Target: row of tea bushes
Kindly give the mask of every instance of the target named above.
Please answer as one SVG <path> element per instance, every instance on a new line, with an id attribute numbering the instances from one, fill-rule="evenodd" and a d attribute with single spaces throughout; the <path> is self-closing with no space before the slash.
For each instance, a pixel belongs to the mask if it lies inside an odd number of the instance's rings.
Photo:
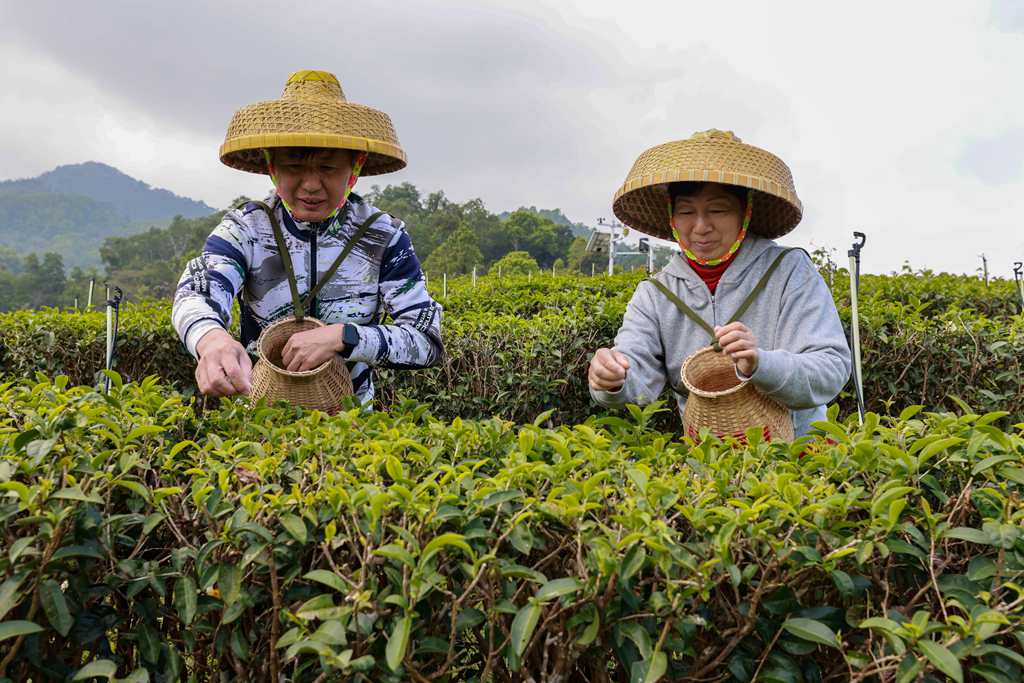
<path id="1" fill-rule="evenodd" d="M 447 354 L 439 367 L 422 371 L 382 371 L 378 377 L 378 405 L 387 409 L 404 397 L 431 403 L 440 416 L 472 418 L 496 416 L 527 423 L 547 408 L 556 408 L 555 421 L 573 424 L 601 411 L 591 402 L 586 384 L 586 368 L 594 349 L 612 344 L 625 304 L 608 298 L 600 308 L 549 310 L 527 316 L 478 312 L 446 315 L 443 327 Z M 1005 410 L 1018 419 L 1024 419 L 1024 317 L 993 319 L 954 309 L 934 318 L 921 315 L 919 305 L 887 301 L 864 304 L 861 328 L 868 409 L 883 413 L 912 404 L 952 408 L 950 394 L 986 410 Z M 31 376 L 37 371 L 68 374 L 73 383 L 93 383 L 105 357 L 105 323 L 103 314 L 44 310 L 0 315 L 0 369 L 9 376 Z M 194 385 L 194 362 L 183 349 L 170 326 L 168 305 L 156 303 L 124 307 L 115 368 L 126 377 L 138 379 L 154 374 L 186 391 Z M 855 409 L 849 386 L 839 399 L 842 415 Z"/>
<path id="2" fill-rule="evenodd" d="M 753 432 L 748 445 L 679 441 L 651 428 L 654 409 L 552 429 L 493 420 L 438 420 L 422 405 L 404 404 L 388 415 L 351 409 L 334 417 L 231 402 L 197 417 L 179 394 L 152 381 L 125 385 L 114 375 L 110 396 L 68 385 L 66 376 L 0 386 L 0 680 L 33 682 L 95 679 L 159 683 L 179 680 L 400 681 L 782 681 L 951 680 L 1020 681 L 1024 673 L 1024 423 L 1003 432 L 994 426 L 1001 414 L 905 412 L 897 417 L 869 415 L 863 427 L 835 421 L 818 423 L 823 435 L 792 445 L 762 443 Z"/>

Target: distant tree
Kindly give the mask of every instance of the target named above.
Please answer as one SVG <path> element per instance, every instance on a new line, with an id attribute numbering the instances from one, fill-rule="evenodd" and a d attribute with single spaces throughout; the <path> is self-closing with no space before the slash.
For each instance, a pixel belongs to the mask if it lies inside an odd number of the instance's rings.
<path id="1" fill-rule="evenodd" d="M 570 244 L 567 256 L 567 262 L 570 269 L 578 271 L 582 269 L 583 264 L 588 255 L 586 250 L 587 240 L 582 237 L 576 237 Z"/>
<path id="2" fill-rule="evenodd" d="M 474 232 L 467 226 L 463 224 L 458 227 L 441 245 L 434 250 L 424 263 L 424 270 L 435 275 L 446 273 L 451 276 L 470 273 L 474 266 L 479 266 L 483 264 L 483 258 L 478 245 L 478 239 Z"/>
<path id="3" fill-rule="evenodd" d="M 539 272 L 540 268 L 538 264 L 528 252 L 522 251 L 514 251 L 507 254 L 496 262 L 491 267 L 491 272 L 501 272 L 502 275 L 525 275 L 529 273 L 535 273 Z"/>
<path id="4" fill-rule="evenodd" d="M 565 257 L 573 238 L 571 229 L 567 226 L 556 224 L 533 211 L 520 209 L 512 213 L 502 226 L 512 251 L 527 251 L 538 263 L 540 267 L 549 268 L 557 258 Z"/>

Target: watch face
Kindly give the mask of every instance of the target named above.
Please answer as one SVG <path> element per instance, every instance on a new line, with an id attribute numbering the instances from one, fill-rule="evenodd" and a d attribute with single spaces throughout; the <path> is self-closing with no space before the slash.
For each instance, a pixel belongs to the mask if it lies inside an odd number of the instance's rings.
<path id="1" fill-rule="evenodd" d="M 354 325 L 346 324 L 343 333 L 343 343 L 350 349 L 354 348 L 359 343 L 360 339 L 358 331 Z"/>

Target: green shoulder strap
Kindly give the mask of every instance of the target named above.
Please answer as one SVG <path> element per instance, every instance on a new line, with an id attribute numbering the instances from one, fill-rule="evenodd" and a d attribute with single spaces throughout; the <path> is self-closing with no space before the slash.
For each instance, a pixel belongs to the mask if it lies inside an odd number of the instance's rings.
<path id="1" fill-rule="evenodd" d="M 748 309 L 764 289 L 774 272 L 780 264 L 784 256 L 794 250 L 806 251 L 799 248 L 787 248 L 778 254 L 767 270 L 755 285 L 747 297 L 736 312 L 730 319 L 727 324 L 737 321 Z M 680 311 L 706 331 L 711 338 L 711 344 L 715 350 L 719 350 L 713 327 L 704 320 L 665 285 L 652 277 L 649 281 L 655 285 Z"/>
<path id="2" fill-rule="evenodd" d="M 252 202 L 262 208 L 268 215 L 282 262 L 289 284 L 295 318 L 299 323 L 304 319 L 305 311 L 305 303 L 303 297 L 299 295 L 297 282 L 290 254 L 278 221 L 272 208 L 265 203 L 260 201 Z M 319 282 L 305 296 L 305 301 L 311 301 L 334 275 L 344 260 L 377 219 L 385 213 L 380 211 L 375 213 L 362 223 L 353 237 L 347 241 L 346 245 Z"/>

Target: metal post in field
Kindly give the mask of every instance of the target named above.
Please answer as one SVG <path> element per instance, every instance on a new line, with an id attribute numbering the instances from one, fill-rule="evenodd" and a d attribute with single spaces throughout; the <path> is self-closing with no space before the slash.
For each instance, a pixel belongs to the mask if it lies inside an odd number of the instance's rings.
<path id="1" fill-rule="evenodd" d="M 87 303 L 86 310 L 91 310 L 92 306 L 93 293 L 94 293 L 95 278 L 90 278 L 87 299 Z"/>
<path id="2" fill-rule="evenodd" d="M 859 232 L 854 232 L 855 241 L 848 253 L 850 264 L 851 312 L 851 333 L 853 357 L 853 378 L 860 423 L 863 424 L 865 412 L 865 406 L 863 388 L 863 378 L 859 324 L 858 298 L 859 294 L 860 258 L 861 250 L 866 242 L 866 236 Z"/>
<path id="3" fill-rule="evenodd" d="M 477 268 L 475 265 L 472 270 L 472 286 L 475 288 L 477 284 Z"/>
<path id="4" fill-rule="evenodd" d="M 447 282 L 447 274 L 446 271 L 443 275 L 443 292 L 442 297 L 447 300 L 447 293 L 448 289 Z"/>
<path id="5" fill-rule="evenodd" d="M 1014 277 L 1021 300 L 1021 314 L 1024 315 L 1024 262 L 1014 262 Z"/>

